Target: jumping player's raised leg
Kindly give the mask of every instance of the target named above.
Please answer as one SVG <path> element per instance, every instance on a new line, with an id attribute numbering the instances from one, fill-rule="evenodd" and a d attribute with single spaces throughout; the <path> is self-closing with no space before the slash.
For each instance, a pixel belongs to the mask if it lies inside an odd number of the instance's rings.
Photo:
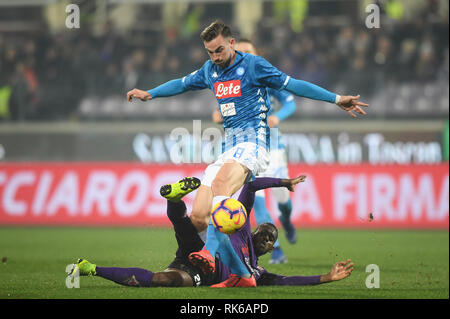
<path id="1" fill-rule="evenodd" d="M 214 227 L 209 220 L 207 231 L 207 238 L 205 247 L 201 252 L 195 253 L 190 256 L 191 262 L 203 268 L 204 272 L 210 272 L 214 271 L 214 257 L 221 244 L 225 248 L 221 250 L 221 260 L 227 265 L 236 273 L 242 276 L 250 277 L 251 275 L 246 267 L 239 259 L 228 243 L 229 239 L 228 236 L 222 233 Z M 215 204 L 229 197 L 237 191 L 245 182 L 250 171 L 243 165 L 233 160 L 227 160 L 220 168 L 217 172 L 211 184 L 212 194 L 217 195 L 213 198 L 208 211 L 208 216 L 210 216 L 210 211 Z"/>
<path id="2" fill-rule="evenodd" d="M 206 169 L 202 184 L 208 186 L 210 184 L 213 198 L 210 203 L 209 212 L 219 202 L 229 197 L 239 190 L 245 182 L 249 180 L 250 174 L 267 167 L 268 155 L 265 150 L 260 148 L 255 143 L 241 143 L 228 150 L 220 156 L 217 161 Z M 204 272 L 209 272 L 213 271 L 215 267 L 214 260 L 215 255 L 220 245 L 224 247 L 231 247 L 225 242 L 229 241 L 228 236 L 215 229 L 211 222 L 209 221 L 205 246 L 203 250 L 191 254 L 190 259 L 192 263 L 202 268 Z M 227 256 L 233 256 L 232 252 L 225 257 L 222 249 L 223 262 L 230 268 L 236 265 L 239 275 L 251 276 L 244 264 L 238 259 L 229 261 Z"/>
<path id="3" fill-rule="evenodd" d="M 214 198 L 213 199 L 213 205 L 215 205 L 214 201 L 216 201 L 215 197 L 220 196 L 230 197 L 239 190 L 248 178 L 249 174 L 251 174 L 249 169 L 235 160 L 229 160 L 225 162 L 218 172 L 212 183 L 211 187 Z"/>

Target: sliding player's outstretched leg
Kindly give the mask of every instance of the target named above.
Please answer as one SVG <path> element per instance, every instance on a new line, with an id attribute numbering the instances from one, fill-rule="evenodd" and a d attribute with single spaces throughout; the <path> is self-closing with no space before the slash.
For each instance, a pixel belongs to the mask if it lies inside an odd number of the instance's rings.
<path id="1" fill-rule="evenodd" d="M 186 195 L 200 187 L 201 183 L 199 179 L 195 177 L 187 177 L 177 182 L 172 184 L 163 185 L 160 189 L 160 194 L 164 197 L 170 201 L 174 202 L 178 202 Z"/>
<path id="2" fill-rule="evenodd" d="M 69 276 L 77 275 L 82 276 L 97 276 L 112 281 L 121 285 L 127 286 L 144 287 L 148 287 L 152 286 L 152 282 L 154 273 L 148 270 L 139 268 L 129 268 L 107 267 L 99 267 L 85 259 L 78 259 L 73 268 Z"/>
<path id="3" fill-rule="evenodd" d="M 79 259 L 73 266 L 72 271 L 68 276 L 91 276 L 100 277 L 124 286 L 141 287 L 179 287 L 183 286 L 190 287 L 193 285 L 193 281 L 186 272 L 176 269 L 168 269 L 158 272 L 153 272 L 146 269 L 134 267 L 129 268 L 117 267 L 100 267 L 84 259 Z"/>

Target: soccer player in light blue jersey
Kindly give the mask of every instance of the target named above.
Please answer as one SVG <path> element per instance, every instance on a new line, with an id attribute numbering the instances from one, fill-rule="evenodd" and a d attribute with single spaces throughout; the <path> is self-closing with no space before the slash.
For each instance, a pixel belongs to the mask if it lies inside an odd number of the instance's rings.
<path id="1" fill-rule="evenodd" d="M 201 38 L 210 58 L 201 68 L 182 78 L 172 80 L 148 91 L 135 88 L 127 93 L 128 102 L 135 98 L 146 101 L 156 98 L 171 96 L 194 90 L 210 89 L 214 92 L 222 116 L 225 133 L 225 149 L 216 162 L 208 166 L 195 198 L 191 218 L 199 233 L 207 229 L 206 245 L 202 251 L 191 254 L 191 261 L 208 270 L 214 270 L 214 256 L 220 244 L 230 245 L 228 236 L 221 233 L 209 223 L 211 209 L 217 203 L 230 197 L 254 176 L 266 170 L 269 162 L 270 131 L 267 126 L 267 117 L 270 107 L 269 95 L 266 88 L 278 90 L 286 90 L 295 95 L 336 104 L 355 118 L 354 112 L 363 115 L 367 113 L 361 108 L 369 105 L 359 101 L 360 96 L 340 96 L 308 82 L 292 78 L 279 70 L 261 57 L 243 53 L 235 50 L 235 40 L 232 35 L 230 28 L 220 21 L 215 21 L 201 33 Z M 247 286 L 251 285 L 247 281 L 256 282 L 245 266 L 238 260 L 223 260 L 224 264 L 235 263 L 234 274 L 243 277 L 242 282 Z"/>
<path id="2" fill-rule="evenodd" d="M 258 176 L 284 178 L 288 178 L 288 169 L 286 152 L 284 142 L 283 144 L 279 130 L 277 136 L 273 137 L 278 139 L 276 143 L 271 143 L 269 167 L 263 172 Z M 297 240 L 297 236 L 296 231 L 290 219 L 292 208 L 292 204 L 289 193 L 286 189 L 280 188 L 272 188 L 271 190 L 280 211 L 279 219 L 285 231 L 286 237 L 289 243 L 294 244 Z M 296 104 L 293 95 L 285 90 L 279 91 L 268 88 L 270 97 L 278 100 L 281 106 L 279 110 L 275 113 L 273 108 L 269 108 L 268 119 L 268 128 L 277 128 L 279 122 L 284 120 L 291 116 L 296 110 Z M 258 225 L 265 223 L 274 223 L 266 204 L 265 191 L 261 190 L 256 193 L 254 206 L 255 214 L 255 218 Z M 286 263 L 287 259 L 278 240 L 275 243 L 269 263 L 274 264 Z M 252 42 L 246 39 L 239 39 L 236 44 L 235 49 L 241 52 L 257 55 L 257 51 Z M 223 120 L 219 110 L 215 110 L 212 116 L 214 122 L 222 124 Z"/>
<path id="3" fill-rule="evenodd" d="M 271 143 L 270 156 L 270 160 L 268 168 L 258 176 L 266 177 L 289 178 L 286 150 L 281 138 L 281 134 L 278 129 L 278 136 L 272 138 L 278 138 L 275 144 Z M 294 244 L 297 240 L 297 236 L 296 231 L 290 219 L 292 208 L 292 204 L 288 190 L 284 188 L 271 188 L 272 194 L 277 203 L 280 213 L 279 219 L 285 231 L 286 237 L 289 243 Z M 296 110 L 296 104 L 293 95 L 285 90 L 276 90 L 269 88 L 270 97 L 276 99 L 281 105 L 280 110 L 276 111 L 271 107 L 268 114 L 268 123 L 269 128 L 277 128 L 279 123 L 292 115 Z M 273 220 L 267 208 L 264 190 L 259 190 L 256 194 L 254 206 L 255 214 L 255 218 L 258 224 L 267 223 L 273 223 Z M 268 261 L 273 264 L 286 263 L 287 259 L 284 253 L 278 240 L 277 239 L 272 252 L 272 258 Z M 257 51 L 252 42 L 246 39 L 240 39 L 237 43 L 235 49 L 242 52 L 257 55 Z"/>

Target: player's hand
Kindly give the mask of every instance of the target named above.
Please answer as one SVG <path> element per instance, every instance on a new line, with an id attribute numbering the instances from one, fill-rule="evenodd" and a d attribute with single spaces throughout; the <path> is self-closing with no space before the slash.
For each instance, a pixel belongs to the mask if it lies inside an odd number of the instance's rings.
<path id="1" fill-rule="evenodd" d="M 278 126 L 278 125 L 280 121 L 278 117 L 274 115 L 270 115 L 268 118 L 268 126 L 271 128 Z"/>
<path id="2" fill-rule="evenodd" d="M 212 113 L 212 118 L 213 122 L 220 124 L 223 123 L 223 119 L 221 114 L 220 111 L 216 110 Z"/>
<path id="3" fill-rule="evenodd" d="M 133 98 L 137 98 L 141 100 L 142 101 L 146 101 L 151 99 L 152 98 L 150 94 L 146 91 L 137 89 L 135 88 L 127 93 L 127 99 L 130 103 L 131 102 Z"/>
<path id="4" fill-rule="evenodd" d="M 348 112 L 351 116 L 356 118 L 358 116 L 352 112 L 355 112 L 362 115 L 366 115 L 366 112 L 361 108 L 363 107 L 367 107 L 370 105 L 359 101 L 360 97 L 360 95 L 356 95 L 358 96 L 342 96 L 337 104 L 340 108 Z"/>
<path id="5" fill-rule="evenodd" d="M 339 262 L 334 265 L 333 266 L 329 274 L 328 273 L 330 281 L 335 281 L 344 279 L 351 275 L 351 274 L 353 270 L 354 263 L 351 262 L 351 259 L 347 259 L 349 260 Z"/>
<path id="6" fill-rule="evenodd" d="M 285 186 L 289 191 L 294 192 L 294 188 L 298 183 L 303 182 L 305 181 L 306 177 L 305 175 L 302 175 L 295 178 L 289 179 L 283 179 L 282 182 L 283 186 Z"/>

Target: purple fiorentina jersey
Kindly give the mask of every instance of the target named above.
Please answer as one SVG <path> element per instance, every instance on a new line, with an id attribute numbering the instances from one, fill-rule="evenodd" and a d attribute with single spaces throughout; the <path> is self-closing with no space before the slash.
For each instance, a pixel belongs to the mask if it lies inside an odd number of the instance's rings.
<path id="1" fill-rule="evenodd" d="M 246 222 L 242 228 L 237 232 L 229 236 L 231 243 L 239 257 L 244 263 L 254 276 L 257 281 L 266 270 L 257 264 L 258 260 L 253 248 L 253 245 L 248 245 L 251 243 L 252 239 L 251 235 L 250 218 L 247 218 Z M 226 280 L 230 275 L 230 270 L 220 261 L 215 265 L 219 268 L 217 270 L 220 282 Z"/>
<path id="2" fill-rule="evenodd" d="M 225 131 L 225 151 L 237 144 L 243 142 L 254 142 L 267 149 L 269 148 L 270 130 L 267 125 L 267 118 L 271 105 L 267 88 L 272 88 L 278 90 L 284 89 L 291 78 L 271 65 L 268 61 L 261 57 L 236 51 L 236 57 L 233 64 L 225 68 L 221 68 L 209 60 L 198 70 L 184 77 L 182 82 L 185 89 L 196 90 L 209 88 L 213 91 L 218 103 L 219 109 L 223 118 L 223 123 Z"/>

